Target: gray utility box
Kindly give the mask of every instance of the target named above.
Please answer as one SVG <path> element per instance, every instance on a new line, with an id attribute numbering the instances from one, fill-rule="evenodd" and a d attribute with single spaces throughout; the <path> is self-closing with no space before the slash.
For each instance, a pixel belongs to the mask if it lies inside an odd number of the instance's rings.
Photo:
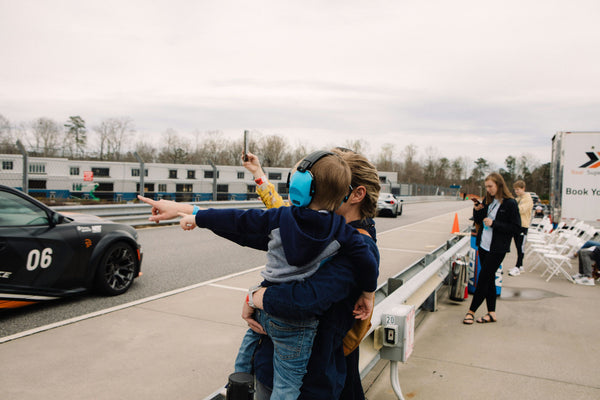
<path id="1" fill-rule="evenodd" d="M 381 358 L 396 361 L 406 362 L 413 350 L 414 346 L 415 305 L 397 305 L 382 314 L 381 329 L 383 347 L 381 348 L 380 353 Z"/>

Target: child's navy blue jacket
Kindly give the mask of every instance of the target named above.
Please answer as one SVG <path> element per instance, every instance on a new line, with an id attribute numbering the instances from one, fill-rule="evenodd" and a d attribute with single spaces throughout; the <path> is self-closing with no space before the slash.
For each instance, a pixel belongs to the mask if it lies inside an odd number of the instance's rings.
<path id="1" fill-rule="evenodd" d="M 340 398 L 343 388 L 345 393 L 351 393 L 350 398 L 363 398 L 358 366 L 357 358 L 344 357 L 342 340 L 354 322 L 352 311 L 355 303 L 362 290 L 357 285 L 357 277 L 352 271 L 352 259 L 340 253 L 326 263 L 310 278 L 301 282 L 292 282 L 271 286 L 264 292 L 263 305 L 266 312 L 280 318 L 297 318 L 301 319 L 319 316 L 319 324 L 307 370 L 299 399 L 327 400 Z M 259 347 L 255 357 L 255 371 L 257 380 L 267 386 L 272 388 L 273 366 L 273 345 L 269 338 L 265 337 Z M 379 261 L 379 253 L 374 240 L 366 237 L 365 242 L 373 256 Z M 367 229 L 374 239 L 375 231 L 356 223 L 348 224 Z M 355 377 L 347 381 L 347 375 Z"/>
<path id="2" fill-rule="evenodd" d="M 302 207 L 281 207 L 267 210 L 210 209 L 198 211 L 195 218 L 197 226 L 209 229 L 219 235 L 242 245 L 262 250 L 269 250 L 269 256 L 263 276 L 269 283 L 303 279 L 313 274 L 319 266 L 311 262 L 331 250 L 332 245 L 339 241 L 339 251 L 351 260 L 349 267 L 356 276 L 362 290 L 372 292 L 377 288 L 378 262 L 363 239 L 363 235 L 347 224 L 343 217 L 331 212 L 321 212 Z M 271 246 L 274 242 L 278 244 L 275 249 Z"/>

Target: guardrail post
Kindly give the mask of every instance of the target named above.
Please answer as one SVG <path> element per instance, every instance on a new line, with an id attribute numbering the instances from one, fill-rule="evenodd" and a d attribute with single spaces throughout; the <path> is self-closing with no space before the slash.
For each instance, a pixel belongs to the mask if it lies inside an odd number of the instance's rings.
<path id="1" fill-rule="evenodd" d="M 144 197 L 145 191 L 144 184 L 145 168 L 145 164 L 143 160 L 136 151 L 135 153 L 134 151 L 134 155 L 140 164 L 140 183 L 139 194 Z"/>
<path id="2" fill-rule="evenodd" d="M 213 178 L 212 189 L 213 195 L 212 199 L 213 201 L 217 201 L 217 172 L 218 174 L 217 168 L 211 159 L 209 162 L 213 169 Z"/>

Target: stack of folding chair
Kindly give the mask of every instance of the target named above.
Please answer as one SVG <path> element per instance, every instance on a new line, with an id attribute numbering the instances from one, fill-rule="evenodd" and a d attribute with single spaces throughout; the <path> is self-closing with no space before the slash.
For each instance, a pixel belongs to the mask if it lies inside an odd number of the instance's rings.
<path id="1" fill-rule="evenodd" d="M 555 250 L 556 246 L 561 245 L 564 238 L 562 234 L 565 224 L 563 221 L 557 225 L 556 229 L 552 229 L 552 224 L 550 223 L 543 223 L 539 225 L 540 229 L 527 234 L 527 246 L 526 255 L 530 262 L 534 262 L 530 270 L 531 271 L 535 270 L 544 260 L 543 256 L 546 252 Z"/>
<path id="2" fill-rule="evenodd" d="M 561 274 L 566 277 L 569 281 L 573 282 L 571 275 L 565 268 L 571 269 L 571 260 L 576 256 L 578 251 L 583 245 L 588 240 L 594 235 L 594 229 L 583 221 L 579 221 L 570 226 L 562 226 L 557 228 L 552 234 L 545 245 L 541 245 L 541 247 L 534 248 L 533 252 L 537 255 L 538 259 L 544 261 L 546 268 L 542 274 L 543 277 L 548 274 L 546 281 L 548 281 L 554 276 Z M 539 265 L 539 260 L 533 269 Z"/>

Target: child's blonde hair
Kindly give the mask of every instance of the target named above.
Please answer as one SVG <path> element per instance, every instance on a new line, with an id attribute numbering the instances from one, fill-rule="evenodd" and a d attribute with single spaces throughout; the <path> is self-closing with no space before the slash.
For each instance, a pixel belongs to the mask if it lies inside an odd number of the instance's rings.
<path id="1" fill-rule="evenodd" d="M 322 209 L 330 211 L 334 211 L 341 205 L 345 198 L 350 193 L 351 177 L 351 172 L 347 163 L 338 154 L 331 154 L 325 156 L 317 161 L 310 170 L 314 179 L 315 191 L 312 201 Z"/>
<path id="2" fill-rule="evenodd" d="M 524 190 L 526 187 L 526 185 L 524 181 L 522 180 L 518 180 L 513 184 L 513 188 L 519 188 Z"/>

